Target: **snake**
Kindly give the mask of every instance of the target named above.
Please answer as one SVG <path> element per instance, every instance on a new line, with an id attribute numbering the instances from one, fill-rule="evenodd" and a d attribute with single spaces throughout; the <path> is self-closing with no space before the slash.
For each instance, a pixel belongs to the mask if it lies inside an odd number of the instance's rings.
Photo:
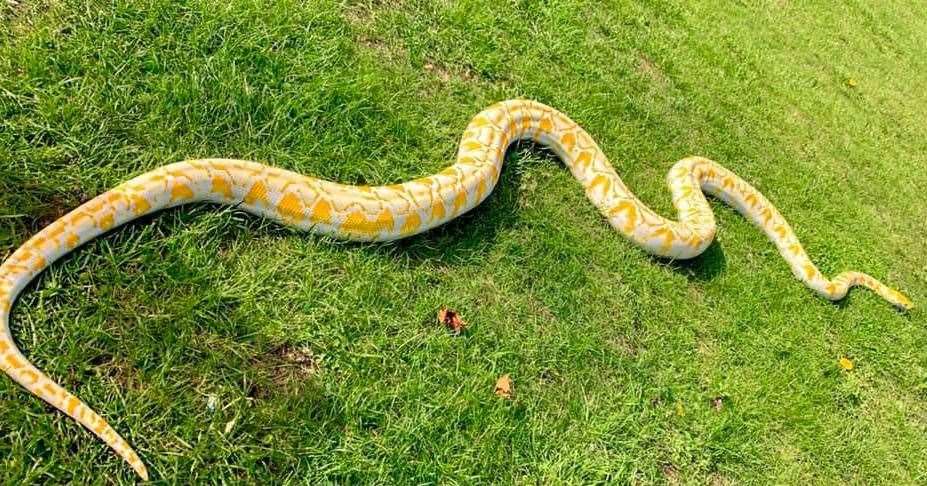
<path id="1" fill-rule="evenodd" d="M 819 296 L 834 301 L 842 299 L 854 285 L 868 288 L 903 312 L 914 306 L 906 296 L 864 273 L 848 271 L 827 279 L 812 261 L 780 212 L 758 190 L 729 170 L 707 158 L 691 156 L 674 163 L 666 178 L 678 220 L 667 219 L 650 209 L 629 190 L 592 137 L 564 113 L 536 101 L 517 99 L 495 103 L 472 118 L 461 137 L 455 163 L 438 173 L 398 184 L 376 186 L 339 184 L 251 161 L 227 159 L 196 159 L 165 165 L 136 177 L 84 203 L 29 238 L 0 265 L 0 369 L 32 393 L 89 429 L 127 462 L 140 478 L 148 480 L 148 470 L 138 454 L 103 417 L 32 364 L 15 344 L 8 325 L 13 302 L 24 287 L 52 263 L 93 238 L 137 218 L 167 208 L 201 201 L 241 207 L 246 212 L 317 234 L 354 241 L 390 241 L 415 235 L 443 224 L 478 206 L 497 185 L 508 146 L 519 141 L 532 141 L 556 153 L 583 187 L 586 196 L 616 231 L 649 254 L 674 260 L 691 259 L 703 253 L 714 240 L 717 225 L 706 195 L 714 196 L 735 209 L 765 233 L 790 267 L 794 276 Z"/>

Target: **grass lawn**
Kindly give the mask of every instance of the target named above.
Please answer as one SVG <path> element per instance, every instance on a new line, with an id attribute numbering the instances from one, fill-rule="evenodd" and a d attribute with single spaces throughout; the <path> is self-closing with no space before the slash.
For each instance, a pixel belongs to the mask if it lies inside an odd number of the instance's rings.
<path id="1" fill-rule="evenodd" d="M 482 206 L 443 227 L 395 244 L 346 244 L 292 231 L 236 210 L 203 205 L 170 210 L 118 229 L 57 263 L 24 292 L 14 309 L 11 327 L 26 356 L 101 413 L 136 447 L 157 481 L 172 482 L 416 482 L 917 483 L 927 481 L 927 243 L 927 56 L 927 11 L 913 2 L 699 1 L 530 2 L 141 0 L 18 2 L 0 6 L 0 257 L 77 204 L 144 171 L 185 158 L 242 157 L 346 183 L 389 184 L 438 171 L 450 163 L 468 119 L 495 100 L 530 97 L 566 112 L 594 135 L 627 183 L 651 208 L 673 214 L 663 176 L 676 160 L 693 153 L 714 159 L 753 183 L 779 207 L 826 275 L 849 269 L 866 271 L 908 294 L 920 308 L 906 315 L 861 289 L 837 305 L 820 299 L 794 279 L 771 242 L 731 209 L 715 201 L 718 241 L 694 262 L 673 262 L 649 257 L 609 228 L 561 163 L 529 144 L 510 149 L 498 189 Z M 0 473 L 3 482 L 132 482 L 132 471 L 91 434 L 5 378 L 0 379 Z M 444 305 L 460 310 L 469 327 L 457 338 L 434 322 Z M 508 401 L 493 394 L 494 381 L 506 372 L 513 378 L 515 396 Z M 855 362 L 852 372 L 839 367 L 841 356 Z"/>

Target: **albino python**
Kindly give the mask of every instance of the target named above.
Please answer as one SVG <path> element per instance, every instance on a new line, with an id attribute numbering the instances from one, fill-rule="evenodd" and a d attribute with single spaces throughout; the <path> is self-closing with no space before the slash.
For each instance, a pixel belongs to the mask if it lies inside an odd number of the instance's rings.
<path id="1" fill-rule="evenodd" d="M 512 100 L 493 105 L 473 118 L 463 134 L 455 164 L 439 173 L 400 184 L 374 187 L 343 185 L 248 161 L 221 159 L 192 160 L 167 165 L 137 177 L 81 205 L 28 240 L 0 266 L 0 368 L 22 386 L 87 427 L 127 461 L 142 479 L 149 477 L 145 466 L 127 442 L 97 413 L 34 366 L 18 350 L 9 331 L 9 316 L 15 296 L 38 274 L 63 255 L 104 232 L 139 217 L 169 207 L 199 201 L 238 205 L 249 212 L 306 230 L 350 240 L 383 241 L 407 237 L 441 225 L 474 208 L 490 194 L 498 180 L 506 148 L 514 141 L 531 139 L 553 149 L 584 188 L 587 196 L 617 231 L 650 254 L 676 259 L 689 259 L 701 254 L 713 240 L 716 230 L 713 214 L 702 191 L 715 195 L 755 223 L 774 242 L 796 277 L 819 295 L 830 300 L 842 299 L 853 285 L 867 287 L 903 311 L 913 306 L 905 296 L 863 273 L 848 271 L 828 280 L 811 261 L 788 224 L 767 199 L 739 177 L 711 160 L 693 156 L 675 163 L 666 178 L 679 221 L 672 221 L 653 212 L 629 191 L 592 138 L 581 127 L 559 111 L 534 101 Z"/>

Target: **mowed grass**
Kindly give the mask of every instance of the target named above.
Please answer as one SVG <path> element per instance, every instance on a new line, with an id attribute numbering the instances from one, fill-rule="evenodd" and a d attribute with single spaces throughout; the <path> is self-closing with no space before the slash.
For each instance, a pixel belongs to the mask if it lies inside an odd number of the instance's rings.
<path id="1" fill-rule="evenodd" d="M 28 357 L 106 417 L 139 451 L 157 482 L 591 483 L 917 483 L 927 480 L 927 322 L 923 309 L 901 315 L 871 293 L 857 290 L 838 305 L 818 298 L 795 280 L 771 243 L 733 210 L 716 202 L 718 241 L 694 262 L 673 262 L 650 257 L 609 229 L 559 162 L 535 146 L 512 147 L 499 186 L 485 204 L 443 227 L 396 244 L 346 244 L 292 231 L 233 209 L 202 205 L 170 210 L 117 229 L 53 265 L 17 300 L 11 330 Z M 389 184 L 438 171 L 452 162 L 461 131 L 473 115 L 496 100 L 533 98 L 567 112 L 595 137 L 629 185 L 644 201 L 665 215 L 673 215 L 663 176 L 676 160 L 693 153 L 710 157 L 752 182 L 780 208 L 823 271 L 865 270 L 927 306 L 927 90 L 927 11 L 910 2 L 839 2 L 816 6 L 787 1 L 643 2 L 161 1 L 63 1 L 0 6 L 0 257 L 58 216 L 134 175 L 184 158 L 227 157 L 251 159 L 346 183 Z M 88 432 L 5 378 L 0 379 L 0 474 L 5 482 L 133 482 L 131 470 Z M 460 310 L 469 327 L 457 338 L 434 321 L 442 305 Z M 507 372 L 514 381 L 513 400 L 493 395 L 495 379 Z M 841 356 L 856 363 L 851 373 L 839 368 Z"/>

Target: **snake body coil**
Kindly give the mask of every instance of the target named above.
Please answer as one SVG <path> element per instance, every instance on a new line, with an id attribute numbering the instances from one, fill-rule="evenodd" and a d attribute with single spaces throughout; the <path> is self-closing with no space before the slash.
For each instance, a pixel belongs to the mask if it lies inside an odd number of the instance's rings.
<path id="1" fill-rule="evenodd" d="M 289 225 L 343 239 L 367 241 L 393 240 L 417 234 L 442 224 L 477 206 L 490 194 L 498 180 L 505 151 L 512 142 L 528 138 L 553 149 L 584 188 L 587 196 L 617 231 L 650 254 L 683 260 L 699 255 L 712 243 L 716 230 L 713 214 L 703 192 L 715 195 L 750 219 L 774 242 L 797 279 L 826 299 L 841 300 L 852 286 L 866 286 L 903 311 L 912 307 L 909 299 L 862 272 L 846 272 L 828 280 L 811 261 L 786 221 L 768 200 L 744 180 L 709 159 L 691 156 L 676 163 L 666 178 L 679 221 L 672 221 L 653 212 L 629 191 L 592 138 L 583 129 L 559 111 L 534 101 L 512 100 L 493 105 L 473 118 L 460 141 L 456 163 L 437 174 L 396 185 L 370 187 L 338 184 L 247 161 L 220 159 L 191 160 L 168 165 L 141 175 L 85 203 L 30 238 L 0 266 L 0 369 L 27 389 L 88 428 L 125 459 L 142 478 L 148 479 L 147 470 L 137 454 L 113 428 L 87 405 L 45 375 L 19 352 L 9 331 L 9 314 L 15 297 L 39 272 L 70 251 L 104 232 L 139 217 L 168 207 L 200 201 L 239 205 L 247 211 Z"/>

